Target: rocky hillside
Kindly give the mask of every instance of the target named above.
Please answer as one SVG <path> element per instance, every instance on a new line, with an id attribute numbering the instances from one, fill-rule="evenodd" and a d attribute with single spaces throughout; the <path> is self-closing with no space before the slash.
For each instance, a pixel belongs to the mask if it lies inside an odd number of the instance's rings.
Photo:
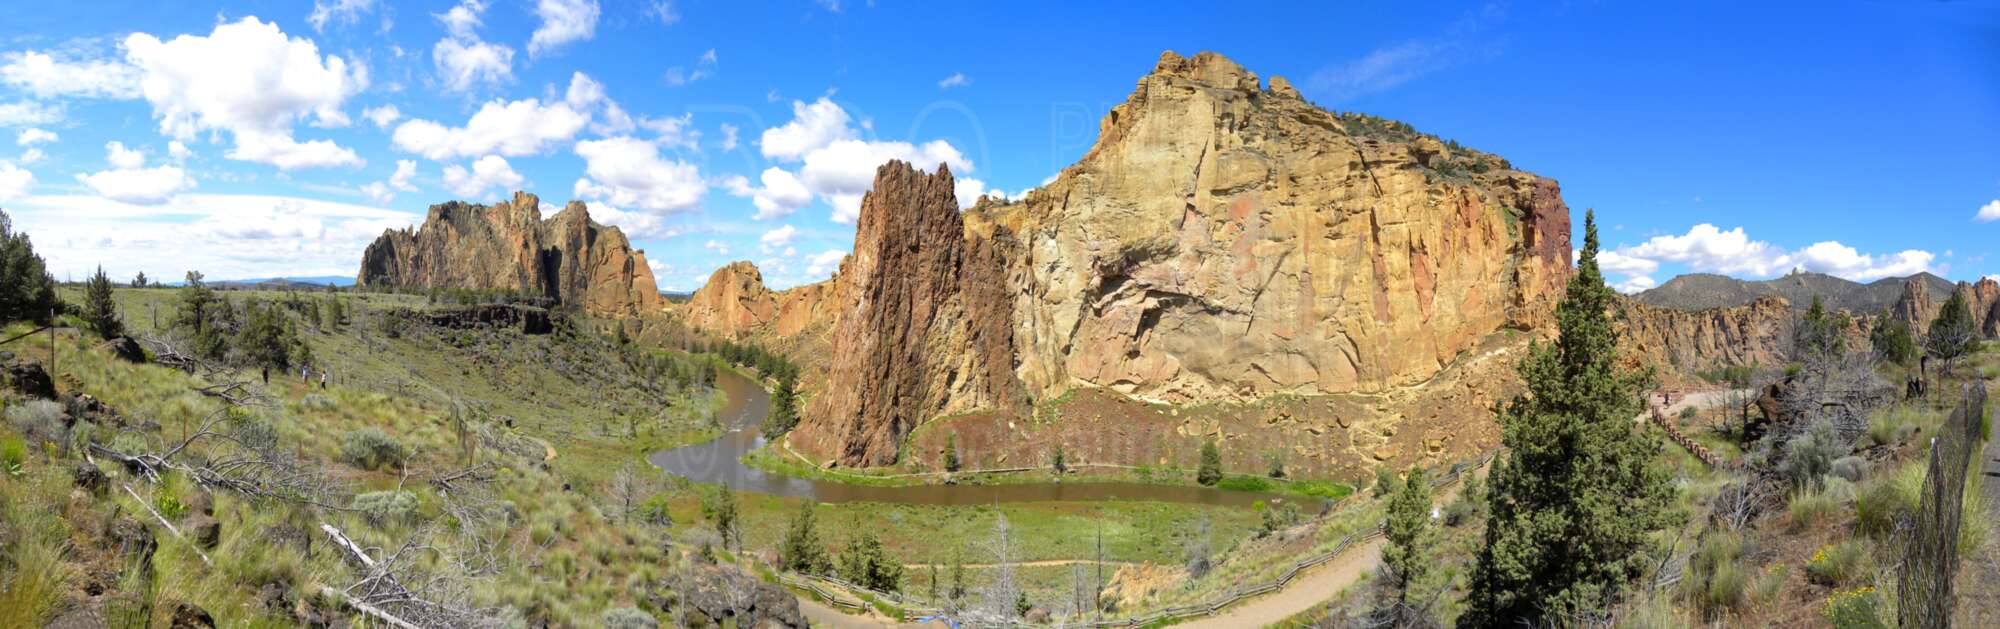
<path id="1" fill-rule="evenodd" d="M 1941 296 L 1929 291 L 1918 291 L 1914 285 L 1907 286 L 1889 311 L 1891 317 L 1909 324 L 1913 331 L 1920 334 L 1925 332 L 1953 291 L 1962 295 L 1969 309 L 1976 327 L 1986 337 L 2000 336 L 2000 283 L 1991 278 L 1982 278 L 1977 283 L 1961 282 Z"/>
<path id="2" fill-rule="evenodd" d="M 1697 310 L 1688 310 L 1654 306 L 1635 299 L 1623 299 L 1619 319 L 1623 327 L 1622 339 L 1627 358 L 1636 364 L 1655 367 L 1667 379 L 1721 366 L 1748 365 L 1774 366 L 1785 363 L 1792 344 L 1792 335 L 1797 319 L 1789 302 L 1781 297 L 1759 296 L 1747 304 Z"/>
<path id="3" fill-rule="evenodd" d="M 741 338 L 758 328 L 775 320 L 778 310 L 775 294 L 764 285 L 760 270 L 749 261 L 736 261 L 716 270 L 702 287 L 694 292 L 682 309 L 685 319 L 690 325 L 710 333 L 732 338 Z"/>
<path id="4" fill-rule="evenodd" d="M 1803 308 L 1817 294 L 1828 307 L 1857 313 L 1875 314 L 1893 305 L 1903 295 L 1905 282 L 1916 282 L 1927 290 L 1930 296 L 1940 302 L 1954 290 L 1954 283 L 1929 273 L 1921 273 L 1904 278 L 1887 278 L 1864 284 L 1820 273 L 1801 272 L 1767 280 L 1743 280 L 1715 274 L 1689 274 L 1676 277 L 1658 287 L 1634 294 L 1638 301 L 1651 306 L 1693 311 L 1745 305 L 1760 297 L 1778 297 Z"/>
<path id="5" fill-rule="evenodd" d="M 591 221 L 585 204 L 573 201 L 553 217 L 543 220 L 537 196 L 519 191 L 509 200 L 489 206 L 454 201 L 432 206 L 423 224 L 415 229 L 388 230 L 365 250 L 356 285 L 421 289 L 442 288 L 511 290 L 598 314 L 637 315 L 657 311 L 663 303 L 642 251 L 632 249 L 621 230 Z"/>
<path id="6" fill-rule="evenodd" d="M 1282 77 L 1263 80 L 1212 52 L 1186 58 L 1167 52 L 1127 99 L 1104 119 L 1096 146 L 1051 183 L 1014 203 L 985 200 L 963 213 L 954 210 L 948 171 L 926 176 L 905 165 L 885 166 L 862 209 L 856 247 L 836 281 L 793 290 L 834 299 L 798 299 L 758 333 L 782 339 L 774 327 L 829 328 L 829 385 L 810 405 L 794 444 L 849 465 L 891 463 L 907 429 L 940 413 L 1045 400 L 1078 386 L 1107 388 L 1137 398 L 1181 403 L 1254 400 L 1277 394 L 1410 394 L 1501 329 L 1531 329 L 1546 317 L 1568 273 L 1570 217 L 1555 181 L 1517 170 L 1498 157 L 1459 147 L 1378 118 L 1330 113 L 1304 101 Z"/>

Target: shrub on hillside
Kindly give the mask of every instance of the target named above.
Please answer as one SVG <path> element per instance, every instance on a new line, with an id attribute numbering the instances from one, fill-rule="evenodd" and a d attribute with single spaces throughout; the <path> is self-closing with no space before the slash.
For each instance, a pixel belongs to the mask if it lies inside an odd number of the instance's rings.
<path id="1" fill-rule="evenodd" d="M 1833 461 L 1851 452 L 1851 444 L 1841 438 L 1830 422 L 1815 422 L 1806 432 L 1787 441 L 1785 456 L 1779 465 L 1779 470 L 1791 483 L 1795 489 L 1818 488 L 1822 478 L 1831 470 Z"/>
<path id="2" fill-rule="evenodd" d="M 397 491 L 378 491 L 359 494 L 354 499 L 352 506 L 358 512 L 370 523 L 377 526 L 408 521 L 414 515 L 417 505 L 416 497 L 409 492 Z"/>
<path id="3" fill-rule="evenodd" d="M 600 618 L 601 624 L 606 629 L 655 629 L 659 626 L 656 620 L 649 614 L 633 607 L 620 607 L 606 610 Z"/>
<path id="4" fill-rule="evenodd" d="M 1830 470 L 1832 476 L 1844 479 L 1852 483 L 1858 483 L 1865 479 L 1872 466 L 1867 460 L 1857 456 L 1848 455 L 1833 461 Z"/>
<path id="5" fill-rule="evenodd" d="M 1806 571 L 1810 581 L 1832 587 L 1838 587 L 1852 583 L 1863 575 L 1868 556 L 1866 542 L 1859 540 L 1847 540 L 1819 548 L 1806 563 Z"/>
<path id="6" fill-rule="evenodd" d="M 1823 614 L 1829 624 L 1837 629 L 1873 629 L 1886 628 L 1883 597 L 1871 586 L 1865 586 L 1854 590 L 1836 593 L 1829 598 Z"/>
<path id="7" fill-rule="evenodd" d="M 399 467 L 406 454 L 405 448 L 377 427 L 365 427 L 345 433 L 341 438 L 340 448 L 342 460 L 360 469 L 372 470 Z"/>
<path id="8" fill-rule="evenodd" d="M 45 443 L 52 443 L 60 446 L 67 443 L 67 428 L 63 420 L 64 412 L 62 405 L 48 400 L 34 400 L 25 403 L 9 406 L 5 412 L 6 420 L 30 444 L 38 447 Z"/>

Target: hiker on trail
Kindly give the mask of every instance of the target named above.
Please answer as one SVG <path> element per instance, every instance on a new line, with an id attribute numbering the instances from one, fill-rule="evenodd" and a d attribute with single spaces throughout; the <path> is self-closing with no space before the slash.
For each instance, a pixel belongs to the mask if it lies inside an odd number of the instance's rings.
<path id="1" fill-rule="evenodd" d="M 262 378 L 264 385 L 268 386 L 269 382 L 270 372 L 269 366 L 265 365 L 262 369 Z"/>
<path id="2" fill-rule="evenodd" d="M 320 388 L 323 390 L 327 388 L 328 382 L 328 372 L 323 370 L 321 374 L 320 383 Z"/>

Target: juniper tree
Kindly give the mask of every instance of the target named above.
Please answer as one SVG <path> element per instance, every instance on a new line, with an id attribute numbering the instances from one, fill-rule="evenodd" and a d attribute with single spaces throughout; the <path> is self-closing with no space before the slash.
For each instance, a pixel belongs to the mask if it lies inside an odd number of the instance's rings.
<path id="1" fill-rule="evenodd" d="M 113 299 L 111 283 L 100 265 L 95 274 L 86 281 L 86 293 L 82 316 L 88 327 L 102 338 L 108 339 L 121 335 L 123 331 L 123 325 L 118 313 Z"/>
<path id="2" fill-rule="evenodd" d="M 1200 484 L 1211 486 L 1215 485 L 1221 480 L 1223 475 L 1219 450 L 1215 442 L 1211 440 L 1204 443 L 1200 452 L 1200 460 L 1197 475 L 1197 480 Z"/>
<path id="3" fill-rule="evenodd" d="M 1954 360 L 1968 353 L 1978 334 L 1968 306 L 1962 293 L 1954 291 L 1944 304 L 1932 322 L 1926 334 L 1924 349 L 1929 356 L 1944 361 L 1947 371 Z"/>
<path id="4" fill-rule="evenodd" d="M 1876 316 L 1870 334 L 1871 347 L 1879 359 L 1907 367 L 1917 357 L 1917 350 L 1912 332 L 1907 322 L 1892 318 L 1885 312 Z"/>
<path id="5" fill-rule="evenodd" d="M 1669 524 L 1672 490 L 1665 472 L 1648 464 L 1661 450 L 1656 440 L 1635 429 L 1633 418 L 1641 411 L 1641 395 L 1651 379 L 1650 370 L 1634 371 L 1619 367 L 1616 333 L 1610 313 L 1616 296 L 1605 284 L 1597 260 L 1599 243 L 1593 215 L 1586 213 L 1584 246 L 1556 314 L 1559 336 L 1552 344 L 1534 343 L 1517 367 L 1527 390 L 1498 408 L 1504 450 L 1490 475 L 1488 495 L 1490 518 L 1472 580 L 1465 626 L 1497 626 L 1567 620 L 1566 613 L 1608 608 L 1624 584 L 1642 571 L 1641 556 L 1650 532 Z"/>
<path id="6" fill-rule="evenodd" d="M 806 574 L 827 574 L 831 567 L 814 523 L 814 503 L 809 501 L 802 505 L 799 515 L 793 520 L 786 536 L 778 549 L 779 565 L 785 569 Z"/>
<path id="7" fill-rule="evenodd" d="M 37 255 L 27 234 L 12 230 L 11 220 L 4 211 L 0 211 L 0 322 L 19 320 L 47 322 L 60 303 L 56 295 L 54 277 L 48 273 L 43 259 Z"/>
<path id="8" fill-rule="evenodd" d="M 1411 585 L 1422 580 L 1432 567 L 1432 549 L 1435 539 L 1430 529 L 1430 517 L 1432 506 L 1431 488 L 1421 467 L 1411 469 L 1402 487 L 1389 502 L 1384 530 L 1388 542 L 1383 551 L 1383 563 L 1388 567 L 1399 605 L 1408 605 Z"/>

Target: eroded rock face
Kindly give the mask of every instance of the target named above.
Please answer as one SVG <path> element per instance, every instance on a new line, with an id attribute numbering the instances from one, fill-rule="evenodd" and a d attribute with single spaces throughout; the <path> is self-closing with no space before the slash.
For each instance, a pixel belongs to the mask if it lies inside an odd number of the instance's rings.
<path id="1" fill-rule="evenodd" d="M 961 409 L 1020 405 L 1026 399 L 1012 373 L 1012 346 L 1001 258 L 991 239 L 966 240 L 949 170 L 940 164 L 937 174 L 926 174 L 901 161 L 879 167 L 873 190 L 862 199 L 854 251 L 845 263 L 834 297 L 835 316 L 826 386 L 811 400 L 804 424 L 791 435 L 792 442 L 852 465 L 883 465 L 895 462 L 901 438 L 923 419 Z"/>
<path id="2" fill-rule="evenodd" d="M 1185 58 L 1167 52 L 1131 96 L 1104 119 L 1098 144 L 1078 163 L 1022 203 L 971 212 L 976 232 L 1011 232 L 1022 245 L 1008 272 L 1018 288 L 1014 323 L 1020 378 L 1038 395 L 1054 394 L 1079 382 L 1110 387 L 1133 396 L 1175 402 L 1254 398 L 1277 393 L 1377 392 L 1424 382 L 1481 339 L 1506 326 L 1525 327 L 1548 313 L 1569 270 L 1569 214 L 1554 181 L 1511 169 L 1503 159 L 1444 144 L 1380 119 L 1337 116 L 1297 98 L 1280 80 L 1264 91 L 1255 75 L 1211 52 Z"/>
<path id="3" fill-rule="evenodd" d="M 1621 349 L 1628 360 L 1643 366 L 1652 366 L 1659 370 L 1689 373 L 1715 367 L 1741 365 L 1783 365 L 1788 359 L 1797 318 L 1784 298 L 1764 296 L 1744 305 L 1691 311 L 1647 305 L 1631 298 L 1620 298 Z"/>
<path id="4" fill-rule="evenodd" d="M 688 324 L 710 333 L 733 338 L 740 338 L 763 326 L 769 325 L 777 318 L 778 306 L 776 297 L 763 283 L 760 270 L 749 261 L 737 261 L 717 269 L 703 286 L 692 294 L 685 308 Z"/>
<path id="5" fill-rule="evenodd" d="M 620 229 L 593 223 L 584 204 L 572 201 L 564 210 L 544 221 L 537 196 L 519 191 L 510 200 L 489 206 L 455 201 L 432 206 L 423 225 L 415 229 L 388 230 L 365 250 L 357 285 L 420 288 L 506 289 L 551 299 L 567 306 L 601 314 L 635 315 L 659 310 L 661 299 L 642 251 L 632 249 Z"/>
<path id="6" fill-rule="evenodd" d="M 899 439 L 921 420 L 959 410 L 1020 404 L 1079 386 L 1102 386 L 1136 397 L 1174 402 L 1243 401 L 1278 394 L 1374 393 L 1421 385 L 1502 328 L 1529 328 L 1546 319 L 1569 273 L 1569 215 L 1556 182 L 1512 169 L 1504 160 L 1421 136 L 1390 120 L 1332 114 L 1305 102 L 1281 79 L 1265 90 L 1255 75 L 1214 53 L 1185 58 L 1167 52 L 1129 98 L 1105 117 L 1097 146 L 1048 185 L 1016 203 L 984 199 L 961 216 L 952 202 L 949 172 L 925 176 L 901 165 L 883 168 L 861 214 L 856 247 L 833 286 L 831 377 L 808 409 L 792 443 L 849 465 L 891 463 Z"/>
<path id="7" fill-rule="evenodd" d="M 1965 300 L 1975 326 L 1985 338 L 2000 336 L 2000 283 L 1991 278 L 1983 278 L 1976 282 L 1959 282 L 1954 290 Z M 1912 332 L 1920 336 L 1928 331 L 1929 326 L 1943 307 L 1943 302 L 1934 298 L 1912 282 L 1905 284 L 1903 293 L 1890 310 L 1890 316 L 1908 324 Z"/>

